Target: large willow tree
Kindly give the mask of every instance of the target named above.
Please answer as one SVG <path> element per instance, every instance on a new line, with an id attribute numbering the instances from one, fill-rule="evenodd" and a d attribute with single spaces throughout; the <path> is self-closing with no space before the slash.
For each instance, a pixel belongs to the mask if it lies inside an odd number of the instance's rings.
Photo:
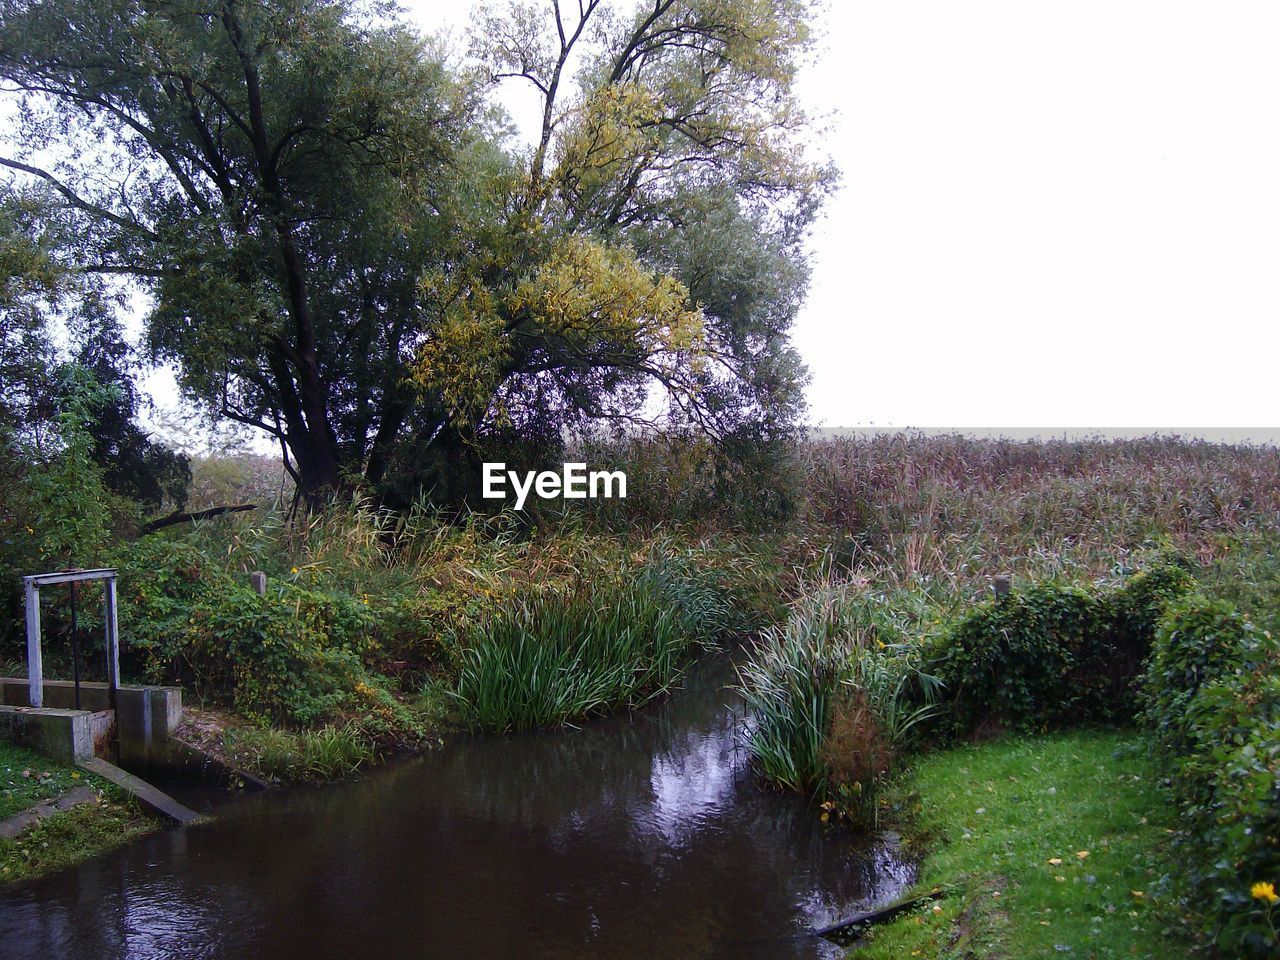
<path id="1" fill-rule="evenodd" d="M 184 388 L 219 413 L 274 435 L 306 498 L 407 476 L 423 482 L 498 432 L 555 443 L 565 427 L 593 420 L 665 419 L 724 438 L 777 436 L 795 422 L 803 373 L 787 339 L 807 278 L 802 241 L 830 178 L 802 155 L 806 119 L 794 101 L 792 81 L 808 42 L 805 5 L 794 0 L 655 0 L 636 9 L 611 8 L 598 0 L 482 9 L 466 57 L 409 31 L 390 7 L 328 0 L 0 0 L 0 75 L 15 104 L 16 125 L 0 163 L 18 183 L 46 191 L 67 242 L 60 255 L 79 269 L 133 277 L 153 294 L 147 339 L 156 356 L 178 362 Z M 543 106 L 535 144 L 510 137 L 486 93 L 501 82 L 530 84 Z"/>

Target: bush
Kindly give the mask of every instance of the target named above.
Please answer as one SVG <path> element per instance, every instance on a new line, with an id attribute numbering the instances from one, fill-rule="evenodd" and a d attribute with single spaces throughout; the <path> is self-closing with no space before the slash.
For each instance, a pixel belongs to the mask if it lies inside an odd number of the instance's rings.
<path id="1" fill-rule="evenodd" d="M 994 726 L 1030 731 L 1133 718 L 1138 708 L 1134 683 L 1150 648 L 1158 621 L 1168 603 L 1187 590 L 1192 578 L 1182 566 L 1168 562 L 1134 573 L 1117 585 L 1087 587 L 1048 581 L 984 602 L 940 632 L 930 642 L 930 668 L 947 687 L 954 732 L 961 733 Z"/>
<path id="2" fill-rule="evenodd" d="M 1216 946 L 1228 955 L 1274 956 L 1278 947 L 1273 904 L 1251 892 L 1253 883 L 1280 882 L 1280 646 L 1270 634 L 1257 628 L 1228 602 L 1196 595 L 1172 607 L 1161 624 L 1151 661 L 1143 680 L 1146 719 L 1163 757 L 1173 766 L 1166 784 L 1184 825 L 1180 837 L 1194 893 L 1206 905 L 1206 926 Z"/>
<path id="3" fill-rule="evenodd" d="M 376 647 L 374 618 L 367 605 L 347 595 L 322 593 L 277 580 L 270 581 L 266 596 L 256 594 L 245 579 L 230 576 L 194 546 L 180 541 L 156 540 L 133 545 L 122 573 L 121 618 L 129 631 L 123 648 L 133 667 L 152 681 L 181 683 L 201 697 L 230 703 L 244 715 L 309 725 L 356 709 L 380 720 L 387 735 L 413 726 L 412 720 L 366 669 L 365 659 Z"/>
<path id="4" fill-rule="evenodd" d="M 499 731 L 532 729 L 638 704 L 668 688 L 678 677 L 687 654 L 697 646 L 715 643 L 731 624 L 729 607 L 717 590 L 669 556 L 662 563 L 650 562 L 633 574 L 623 569 L 620 581 L 606 581 L 567 596 L 542 596 L 514 605 L 479 622 L 464 639 L 454 694 L 467 727 Z"/>

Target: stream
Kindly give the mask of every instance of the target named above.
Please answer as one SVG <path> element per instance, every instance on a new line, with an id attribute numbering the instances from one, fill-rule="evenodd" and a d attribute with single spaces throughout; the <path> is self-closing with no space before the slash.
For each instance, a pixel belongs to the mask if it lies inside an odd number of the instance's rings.
<path id="1" fill-rule="evenodd" d="M 441 749 L 341 784 L 260 794 L 222 805 L 214 822 L 161 832 L 50 877 L 0 892 L 0 955 L 53 958 L 437 958 L 441 960 L 696 958 L 818 958 L 843 956 L 843 950 L 812 935 L 810 931 L 897 896 L 912 877 L 888 838 L 870 838 L 823 825 L 805 801 L 764 788 L 750 770 L 732 666 L 723 658 L 702 663 L 670 699 L 628 716 L 591 721 L 579 729 L 504 736 L 455 736 Z"/>

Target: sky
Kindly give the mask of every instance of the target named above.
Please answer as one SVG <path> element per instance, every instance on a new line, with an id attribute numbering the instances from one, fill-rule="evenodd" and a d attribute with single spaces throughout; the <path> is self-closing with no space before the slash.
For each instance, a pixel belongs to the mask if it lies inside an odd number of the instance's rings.
<path id="1" fill-rule="evenodd" d="M 804 79 L 804 98 L 816 108 L 838 109 L 831 145 L 845 183 L 813 240 L 816 266 L 811 294 L 797 326 L 796 341 L 814 376 L 809 396 L 816 423 L 907 426 L 1247 426 L 1278 422 L 1275 369 L 1280 343 L 1280 129 L 1278 123 L 1280 5 L 1274 3 L 1100 2 L 895 2 L 834 4 L 827 18 L 825 56 Z"/>
<path id="2" fill-rule="evenodd" d="M 1046 434 L 1068 428 L 1169 428 L 1214 438 L 1221 426 L 1248 427 L 1278 422 L 1275 367 L 1280 351 L 1280 64 L 1280 3 L 1239 0 L 1226 5 L 1174 0 L 1076 0 L 1070 4 L 999 0 L 906 0 L 833 3 L 817 20 L 818 58 L 801 77 L 801 100 L 830 126 L 822 141 L 842 171 L 842 185 L 812 237 L 813 284 L 795 329 L 795 343 L 810 369 L 810 420 L 820 426 L 1020 428 Z M 407 4 L 408 16 L 429 32 L 470 19 L 467 5 L 419 0 Z M 528 124 L 528 102 L 506 97 L 515 118 Z"/>

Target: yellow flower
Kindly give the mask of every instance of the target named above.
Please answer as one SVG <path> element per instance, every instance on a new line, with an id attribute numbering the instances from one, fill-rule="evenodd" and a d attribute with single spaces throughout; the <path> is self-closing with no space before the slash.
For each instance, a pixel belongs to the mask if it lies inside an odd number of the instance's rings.
<path id="1" fill-rule="evenodd" d="M 1253 898 L 1266 901 L 1270 904 L 1276 903 L 1280 898 L 1277 894 L 1273 883 L 1267 882 L 1256 882 L 1251 888 L 1251 894 Z"/>
<path id="2" fill-rule="evenodd" d="M 296 567 L 291 567 L 291 574 L 296 574 L 299 572 L 297 567 L 295 566 Z"/>

